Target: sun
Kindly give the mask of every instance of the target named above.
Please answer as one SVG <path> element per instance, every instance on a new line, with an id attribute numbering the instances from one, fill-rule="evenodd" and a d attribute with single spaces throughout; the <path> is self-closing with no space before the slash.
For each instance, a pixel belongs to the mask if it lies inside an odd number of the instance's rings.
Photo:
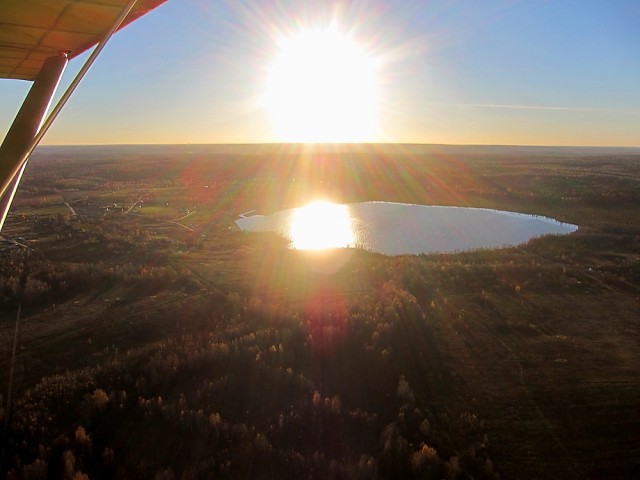
<path id="1" fill-rule="evenodd" d="M 378 131 L 378 66 L 376 60 L 348 36 L 342 34 L 335 29 L 302 31 L 294 35 L 283 37 L 279 43 L 279 52 L 268 70 L 266 86 L 265 103 L 277 141 L 317 143 L 363 142 L 376 140 Z"/>

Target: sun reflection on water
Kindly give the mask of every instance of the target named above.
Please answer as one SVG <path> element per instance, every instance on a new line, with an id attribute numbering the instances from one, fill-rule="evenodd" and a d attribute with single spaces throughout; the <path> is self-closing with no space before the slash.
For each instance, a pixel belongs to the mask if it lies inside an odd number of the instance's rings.
<path id="1" fill-rule="evenodd" d="M 321 201 L 292 210 L 291 222 L 289 234 L 292 241 L 293 248 L 300 250 L 313 250 L 335 248 L 343 248 L 353 246 L 354 242 L 354 235 L 351 217 L 348 206 Z"/>

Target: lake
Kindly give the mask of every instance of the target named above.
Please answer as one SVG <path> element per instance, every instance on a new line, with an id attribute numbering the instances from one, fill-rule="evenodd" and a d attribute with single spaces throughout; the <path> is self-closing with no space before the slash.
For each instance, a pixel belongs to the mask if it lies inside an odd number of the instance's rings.
<path id="1" fill-rule="evenodd" d="M 569 234 L 579 229 L 576 225 L 564 223 L 545 217 L 480 208 L 432 206 L 385 202 L 367 202 L 348 204 L 335 204 L 324 202 L 317 202 L 303 207 L 280 211 L 270 215 L 241 215 L 236 223 L 242 231 L 275 232 L 291 240 L 291 248 L 303 250 L 334 248 L 358 248 L 388 255 L 432 253 L 446 253 L 511 246 L 522 244 L 535 237 L 552 234 Z"/>

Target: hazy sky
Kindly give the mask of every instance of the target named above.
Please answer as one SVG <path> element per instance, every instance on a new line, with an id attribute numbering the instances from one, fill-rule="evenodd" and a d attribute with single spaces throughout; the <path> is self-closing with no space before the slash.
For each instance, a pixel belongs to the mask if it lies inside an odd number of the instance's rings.
<path id="1" fill-rule="evenodd" d="M 377 65 L 379 131 L 371 141 L 467 144 L 583 145 L 640 146 L 640 2 L 636 0 L 518 1 L 327 1 L 253 1 L 169 0 L 166 4 L 119 32 L 105 49 L 42 143 L 47 144 L 175 143 L 241 143 L 279 141 L 264 101 L 268 73 L 279 51 L 278 39 L 311 29 L 321 30 L 332 26 L 354 41 Z M 0 80 L 0 133 L 3 137 L 31 84 L 23 81 Z M 63 82 L 65 88 L 87 55 L 71 61 Z"/>

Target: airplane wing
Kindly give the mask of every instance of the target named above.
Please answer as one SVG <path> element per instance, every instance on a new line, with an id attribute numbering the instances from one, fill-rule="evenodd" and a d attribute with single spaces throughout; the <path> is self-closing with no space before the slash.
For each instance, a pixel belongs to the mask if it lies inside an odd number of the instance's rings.
<path id="1" fill-rule="evenodd" d="M 0 78 L 33 81 L 32 86 L 12 125 L 0 146 L 0 231 L 5 220 L 29 156 L 112 34 L 160 5 L 167 0 L 0 0 Z M 68 61 L 94 46 L 96 47 L 49 116 L 45 119 L 46 112 Z"/>
<path id="2" fill-rule="evenodd" d="M 3 0 L 0 4 L 0 78 L 30 80 L 34 80 L 41 69 L 46 59 L 61 52 L 68 52 L 68 58 L 71 59 L 97 44 L 128 2 L 128 0 Z M 120 26 L 122 28 L 166 1 L 167 0 L 139 0 Z"/>

